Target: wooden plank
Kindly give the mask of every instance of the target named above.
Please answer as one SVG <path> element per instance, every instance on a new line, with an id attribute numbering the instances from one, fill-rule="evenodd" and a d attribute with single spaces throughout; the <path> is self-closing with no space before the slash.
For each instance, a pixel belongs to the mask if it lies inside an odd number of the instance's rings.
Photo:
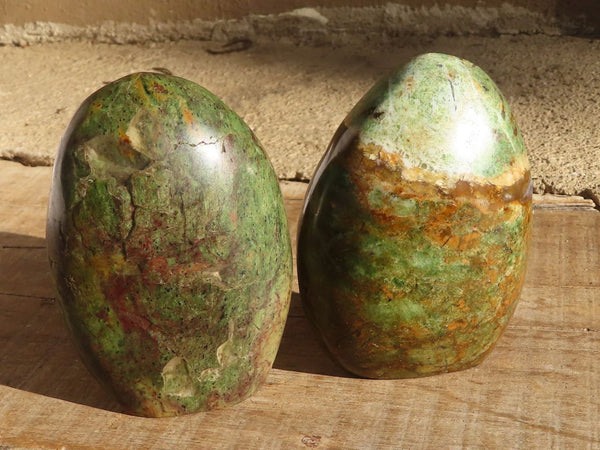
<path id="1" fill-rule="evenodd" d="M 596 208 L 596 206 L 593 200 L 584 198 L 580 196 L 552 195 L 553 194 L 534 194 L 533 196 L 534 208 L 539 209 L 563 209 L 592 210 Z"/>
<path id="2" fill-rule="evenodd" d="M 39 448 L 315 448 L 484 447 L 575 448 L 600 448 L 600 305 L 600 214 L 594 210 L 537 209 L 534 214 L 534 231 L 526 283 L 517 312 L 495 350 L 479 367 L 461 372 L 413 380 L 365 380 L 352 377 L 329 358 L 303 314 L 296 286 L 282 344 L 268 381 L 253 398 L 228 409 L 169 419 L 145 419 L 120 414 L 118 405 L 106 395 L 82 365 L 64 326 L 54 297 L 45 256 L 44 219 L 51 171 L 47 168 L 24 168 L 14 163 L 0 162 L 0 361 L 0 446 Z M 293 236 L 305 186 L 282 184 Z"/>

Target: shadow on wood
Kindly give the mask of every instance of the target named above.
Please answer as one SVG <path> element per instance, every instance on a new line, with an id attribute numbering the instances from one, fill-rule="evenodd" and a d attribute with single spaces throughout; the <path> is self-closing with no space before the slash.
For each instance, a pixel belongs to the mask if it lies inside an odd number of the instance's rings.
<path id="1" fill-rule="evenodd" d="M 290 311 L 287 320 L 281 344 L 273 367 L 277 369 L 300 372 L 341 377 L 355 378 L 352 374 L 336 363 L 329 354 L 326 348 L 305 316 L 301 312 L 301 301 L 299 293 L 293 291 L 291 300 Z"/>
<path id="2" fill-rule="evenodd" d="M 67 328 L 62 319 L 60 309 L 56 301 L 50 275 L 44 239 L 8 233 L 0 233 L 0 271 L 3 275 L 0 279 L 0 384 L 19 389 L 84 405 L 115 411 L 120 411 L 118 403 L 102 389 L 80 360 Z"/>

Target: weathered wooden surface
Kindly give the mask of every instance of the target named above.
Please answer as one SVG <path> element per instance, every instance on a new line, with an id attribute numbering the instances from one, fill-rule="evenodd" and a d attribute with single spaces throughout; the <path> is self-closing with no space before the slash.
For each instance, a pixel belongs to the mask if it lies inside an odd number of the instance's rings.
<path id="1" fill-rule="evenodd" d="M 535 209 L 534 232 L 526 285 L 516 314 L 494 352 L 477 368 L 457 373 L 412 380 L 376 381 L 353 378 L 333 363 L 318 342 L 303 314 L 296 288 L 282 345 L 268 382 L 253 398 L 229 409 L 170 419 L 145 419 L 120 414 L 117 403 L 107 397 L 80 362 L 60 317 L 48 272 L 44 236 L 46 204 L 50 180 L 49 168 L 26 168 L 14 163 L 0 161 L 0 447 L 67 448 L 432 448 L 463 447 L 510 448 L 600 448 L 600 213 L 590 209 Z M 283 185 L 294 236 L 304 185 L 288 184 Z"/>

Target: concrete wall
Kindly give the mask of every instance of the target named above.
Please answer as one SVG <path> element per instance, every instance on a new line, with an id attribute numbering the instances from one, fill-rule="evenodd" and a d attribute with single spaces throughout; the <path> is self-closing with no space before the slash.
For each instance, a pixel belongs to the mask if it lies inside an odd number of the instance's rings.
<path id="1" fill-rule="evenodd" d="M 60 0 L 56 1 L 42 0 L 0 0 L 0 25 L 5 24 L 21 25 L 34 21 L 51 22 L 83 26 L 98 24 L 109 20 L 119 22 L 131 22 L 146 24 L 152 21 L 161 22 L 200 19 L 238 18 L 251 14 L 263 14 L 283 12 L 302 7 L 315 6 L 333 7 L 350 6 L 370 6 L 387 4 L 390 0 L 102 0 Z M 600 29 L 600 2 L 596 0 L 508 0 L 514 5 L 552 17 L 567 19 Z M 436 4 L 449 4 L 469 7 L 482 6 L 492 7 L 501 5 L 505 0 L 405 0 L 393 2 L 417 7 L 421 6 L 430 7 Z"/>

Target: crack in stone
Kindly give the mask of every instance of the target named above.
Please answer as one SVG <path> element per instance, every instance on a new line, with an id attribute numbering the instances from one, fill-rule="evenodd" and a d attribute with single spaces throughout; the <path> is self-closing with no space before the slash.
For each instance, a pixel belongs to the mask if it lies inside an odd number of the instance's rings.
<path id="1" fill-rule="evenodd" d="M 181 144 L 187 145 L 191 147 L 197 147 L 203 145 L 215 145 L 219 143 L 219 139 L 215 139 L 214 141 L 203 141 L 205 140 L 199 141 L 200 142 L 193 144 L 195 143 L 187 142 Z"/>
<path id="2" fill-rule="evenodd" d="M 186 212 L 185 203 L 182 192 L 178 192 L 180 202 L 179 203 L 179 209 L 183 219 L 183 240 L 184 242 L 188 242 L 187 235 L 187 226 L 188 228 L 187 220 L 187 216 Z"/>
<path id="3" fill-rule="evenodd" d="M 130 202 L 132 207 L 131 216 L 131 225 L 128 231 L 128 233 L 125 237 L 122 242 L 122 248 L 124 259 L 127 260 L 128 258 L 127 244 L 131 237 L 136 227 L 136 216 L 137 206 L 134 202 L 132 181 L 133 172 L 128 178 L 124 185 L 130 197 Z"/>
<path id="4" fill-rule="evenodd" d="M 452 98 L 453 99 L 453 103 L 455 111 L 457 111 L 457 107 L 455 93 L 454 86 L 451 80 L 449 79 L 448 81 L 450 85 Z"/>

